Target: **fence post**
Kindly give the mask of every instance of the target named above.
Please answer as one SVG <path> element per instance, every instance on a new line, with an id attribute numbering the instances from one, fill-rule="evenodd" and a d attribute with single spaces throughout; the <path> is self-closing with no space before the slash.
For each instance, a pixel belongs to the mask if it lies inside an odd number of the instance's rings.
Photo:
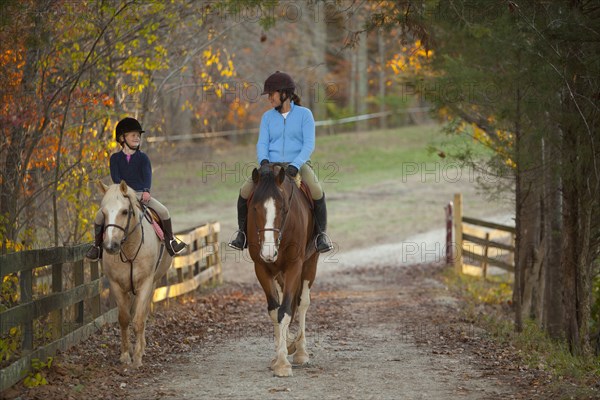
<path id="1" fill-rule="evenodd" d="M 484 259 L 482 267 L 482 275 L 484 279 L 487 278 L 488 263 L 489 247 L 490 237 L 490 233 L 486 232 L 485 236 L 485 240 L 484 253 L 483 255 Z"/>
<path id="2" fill-rule="evenodd" d="M 453 231 L 452 227 L 453 221 L 453 202 L 449 202 L 445 208 L 446 212 L 446 266 L 452 265 L 453 262 L 452 258 L 453 254 L 452 247 L 452 241 Z"/>
<path id="3" fill-rule="evenodd" d="M 33 272 L 30 268 L 24 271 L 20 271 L 19 281 L 20 289 L 20 300 L 21 304 L 30 302 L 33 298 L 32 294 L 33 290 Z M 27 352 L 33 350 L 33 321 L 29 321 L 24 323 L 24 331 L 22 345 L 22 349 Z"/>
<path id="4" fill-rule="evenodd" d="M 62 309 L 58 309 L 50 312 L 50 318 L 52 322 L 52 331 L 53 339 L 58 339 L 62 337 L 63 327 L 63 318 Z M 62 278 L 63 265 L 62 263 L 52 264 L 52 293 L 58 293 L 63 291 L 63 276 Z"/>
<path id="5" fill-rule="evenodd" d="M 100 289 L 99 294 L 91 298 L 90 303 L 91 307 L 92 317 L 94 319 L 98 318 L 101 314 L 101 303 L 100 298 L 102 291 L 102 283 L 100 280 L 98 284 Z M 90 262 L 90 278 L 92 282 L 97 280 L 100 278 L 98 261 Z"/>
<path id="6" fill-rule="evenodd" d="M 463 260 L 462 253 L 463 241 L 462 237 L 463 233 L 462 219 L 463 215 L 462 204 L 462 194 L 457 192 L 454 196 L 454 215 L 455 245 L 456 253 L 454 257 L 454 265 L 456 273 L 462 273 Z"/>

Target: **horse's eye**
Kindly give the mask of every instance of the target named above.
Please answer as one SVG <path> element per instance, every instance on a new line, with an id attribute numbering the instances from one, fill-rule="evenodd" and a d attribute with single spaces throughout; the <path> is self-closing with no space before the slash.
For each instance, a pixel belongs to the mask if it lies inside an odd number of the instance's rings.
<path id="1" fill-rule="evenodd" d="M 120 213 L 122 213 L 122 215 L 127 216 L 128 214 L 128 210 L 124 210 Z"/>

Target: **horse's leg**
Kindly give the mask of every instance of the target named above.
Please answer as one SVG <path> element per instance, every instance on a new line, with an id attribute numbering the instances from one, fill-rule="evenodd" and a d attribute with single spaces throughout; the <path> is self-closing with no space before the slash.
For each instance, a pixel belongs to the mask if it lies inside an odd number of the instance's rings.
<path id="1" fill-rule="evenodd" d="M 136 337 L 136 341 L 133 356 L 133 367 L 138 369 L 142 364 L 142 358 L 144 354 L 146 345 L 145 334 L 146 323 L 149 310 L 150 302 L 152 297 L 154 285 L 152 275 L 146 279 L 138 290 L 134 304 L 134 310 L 133 323 L 134 333 Z"/>
<path id="2" fill-rule="evenodd" d="M 118 308 L 118 320 L 120 327 L 121 335 L 121 344 L 120 349 L 121 353 L 120 357 L 120 361 L 125 364 L 131 364 L 129 333 L 129 325 L 131 318 L 131 299 L 129 293 L 122 290 L 118 284 L 110 281 L 111 291 L 116 301 Z"/>
<path id="3" fill-rule="evenodd" d="M 318 253 L 317 253 L 304 263 L 303 267 L 301 280 L 302 282 L 302 288 L 300 296 L 300 302 L 298 307 L 299 319 L 299 324 L 298 335 L 295 341 L 296 345 L 296 351 L 293 358 L 294 364 L 304 364 L 309 361 L 309 357 L 306 351 L 306 335 L 305 331 L 306 327 L 306 317 L 307 311 L 310 305 L 310 289 L 315 279 L 318 259 Z"/>
<path id="4" fill-rule="evenodd" d="M 302 288 L 298 310 L 298 323 L 299 321 L 298 335 L 295 340 L 295 346 L 296 350 L 293 359 L 294 364 L 300 364 L 300 365 L 308 363 L 309 359 L 309 355 L 306 351 L 306 341 L 305 332 L 306 314 L 310 304 L 310 294 L 309 281 L 305 279 L 302 283 Z"/>
<path id="5" fill-rule="evenodd" d="M 278 342 L 276 344 L 276 361 L 272 367 L 274 375 L 282 377 L 292 376 L 292 366 L 287 357 L 288 353 L 287 342 L 288 331 L 292 316 L 292 302 L 297 292 L 296 287 L 300 279 L 302 264 L 298 263 L 294 264 L 290 263 L 284 277 L 283 297 L 278 312 L 278 319 L 280 335 Z"/>
<path id="6" fill-rule="evenodd" d="M 276 307 L 271 309 L 271 304 L 269 304 L 269 308 L 268 312 L 271 319 L 273 323 L 274 332 L 275 344 L 277 344 L 280 338 L 280 333 L 281 335 L 278 319 L 278 311 L 280 302 L 282 298 L 282 289 L 280 284 L 276 279 L 272 279 L 271 284 L 271 292 L 273 297 L 275 297 L 276 301 L 271 303 L 273 307 Z M 271 362 L 271 369 L 276 361 L 275 357 Z"/>
<path id="7" fill-rule="evenodd" d="M 273 323 L 274 329 L 275 344 L 279 343 L 280 331 L 278 319 L 279 299 L 282 297 L 278 294 L 281 290 L 281 287 L 276 280 L 272 278 L 265 267 L 259 264 L 255 264 L 255 270 L 257 278 L 265 294 L 267 302 L 268 314 Z M 272 369 L 277 359 L 271 360 L 271 369 Z"/>
<path id="8" fill-rule="evenodd" d="M 268 312 L 274 325 L 275 343 L 278 343 L 280 331 L 278 319 L 278 308 Z M 287 335 L 287 346 L 289 356 L 295 352 L 295 337 L 293 333 L 292 334 L 288 328 Z M 281 285 L 274 278 L 273 282 L 274 290 L 277 294 L 278 303 L 283 297 L 283 293 Z M 272 359 L 272 363 L 273 365 L 277 359 Z"/>

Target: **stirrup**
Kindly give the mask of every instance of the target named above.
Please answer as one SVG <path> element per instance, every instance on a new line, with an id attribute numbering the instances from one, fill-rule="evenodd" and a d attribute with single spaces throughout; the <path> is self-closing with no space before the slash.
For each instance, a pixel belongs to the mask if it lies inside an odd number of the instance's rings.
<path id="1" fill-rule="evenodd" d="M 187 245 L 183 242 L 179 242 L 175 239 L 166 239 L 165 242 L 165 246 L 169 254 L 172 256 L 179 254 L 184 250 Z"/>
<path id="2" fill-rule="evenodd" d="M 320 232 L 322 233 L 317 234 L 314 240 L 315 249 L 320 253 L 324 253 L 332 250 L 333 246 L 331 241 L 329 237 L 325 232 Z M 318 243 L 320 235 L 324 237 L 324 242 L 328 247 L 319 250 Z"/>
<path id="3" fill-rule="evenodd" d="M 175 239 L 173 239 L 170 241 L 171 249 L 175 252 L 173 253 L 178 254 L 182 252 L 187 246 L 184 242 L 181 242 Z"/>
<path id="4" fill-rule="evenodd" d="M 92 245 L 88 251 L 85 256 L 89 261 L 94 262 L 95 262 L 100 260 L 102 255 L 102 249 L 100 246 Z M 90 254 L 95 248 L 96 252 L 97 253 L 90 255 Z M 92 256 L 95 255 L 95 257 Z"/>
<path id="5" fill-rule="evenodd" d="M 233 234 L 237 236 L 232 240 L 229 241 L 228 246 L 236 250 L 243 251 L 247 246 L 247 237 L 245 232 L 241 230 L 238 230 Z M 238 243 L 234 243 L 238 238 L 240 233 L 241 234 L 243 235 L 243 243 L 241 247 L 236 244 Z"/>

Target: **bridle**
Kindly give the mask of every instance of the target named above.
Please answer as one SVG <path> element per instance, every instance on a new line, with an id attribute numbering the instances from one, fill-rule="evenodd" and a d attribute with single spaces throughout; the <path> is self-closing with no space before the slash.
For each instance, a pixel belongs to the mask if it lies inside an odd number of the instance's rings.
<path id="1" fill-rule="evenodd" d="M 128 215 L 127 221 L 125 227 L 123 227 L 117 224 L 107 224 L 104 226 L 104 230 L 108 229 L 109 227 L 113 227 L 118 229 L 124 232 L 124 235 L 120 242 L 121 246 L 127 239 L 129 234 L 131 234 L 140 225 L 140 221 L 131 231 L 129 229 L 134 209 L 130 199 L 127 200 L 129 200 Z"/>
<path id="2" fill-rule="evenodd" d="M 129 204 L 127 221 L 125 227 L 123 227 L 117 224 L 106 224 L 104 227 L 104 231 L 111 226 L 125 232 L 120 242 L 120 256 L 121 262 L 130 264 L 130 277 L 132 292 L 135 296 L 136 293 L 133 282 L 133 263 L 136 259 L 144 242 L 144 231 L 142 223 L 144 216 L 148 208 L 144 208 L 143 214 L 139 217 L 137 222 L 134 227 L 130 230 L 131 221 L 135 210 L 130 198 L 128 196 Z M 129 235 L 135 231 L 139 226 L 141 229 L 141 239 L 133 258 L 128 257 L 124 252 L 123 245 L 127 240 Z"/>
<path id="3" fill-rule="evenodd" d="M 256 228 L 259 247 L 262 247 L 261 232 L 269 232 L 269 231 L 277 233 L 278 237 L 275 244 L 277 250 L 279 248 L 288 216 L 295 185 L 292 183 L 290 193 L 287 204 L 283 204 L 288 206 L 284 208 L 284 212 L 280 228 L 267 228 L 259 229 L 257 225 Z"/>

